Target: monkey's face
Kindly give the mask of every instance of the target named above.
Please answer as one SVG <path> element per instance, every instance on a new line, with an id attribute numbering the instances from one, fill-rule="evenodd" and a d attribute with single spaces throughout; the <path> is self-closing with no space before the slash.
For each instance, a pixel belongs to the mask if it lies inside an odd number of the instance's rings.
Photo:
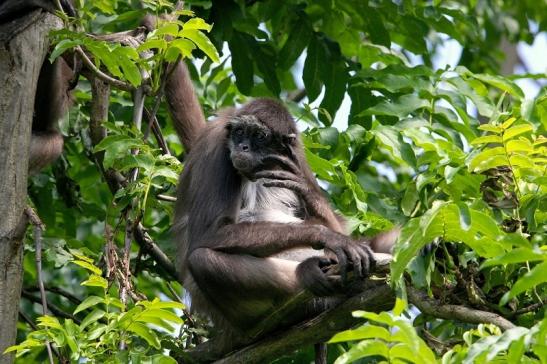
<path id="1" fill-rule="evenodd" d="M 233 119 L 228 124 L 228 145 L 230 152 L 230 158 L 235 169 L 245 177 L 254 180 L 253 173 L 265 168 L 262 163 L 264 157 L 274 154 L 278 155 L 285 154 L 286 147 L 282 143 L 283 138 L 270 130 L 268 127 L 261 123 L 253 115 L 244 115 Z"/>

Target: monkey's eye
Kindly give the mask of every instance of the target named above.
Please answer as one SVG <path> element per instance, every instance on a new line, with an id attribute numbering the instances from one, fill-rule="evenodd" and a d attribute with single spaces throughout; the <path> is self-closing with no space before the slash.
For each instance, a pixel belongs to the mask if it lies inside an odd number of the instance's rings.
<path id="1" fill-rule="evenodd" d="M 239 136 L 243 136 L 244 132 L 242 128 L 236 128 L 237 129 L 234 129 L 233 133 L 235 134 L 233 135 Z"/>
<path id="2" fill-rule="evenodd" d="M 259 131 L 258 133 L 257 131 L 256 137 L 257 141 L 262 142 L 264 142 L 266 140 L 267 136 L 265 132 Z"/>

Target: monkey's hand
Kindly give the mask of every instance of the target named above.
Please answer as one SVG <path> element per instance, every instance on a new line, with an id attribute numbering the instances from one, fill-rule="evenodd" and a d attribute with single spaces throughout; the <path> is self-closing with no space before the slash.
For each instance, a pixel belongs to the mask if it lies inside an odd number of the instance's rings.
<path id="1" fill-rule="evenodd" d="M 265 170 L 254 173 L 254 177 L 257 179 L 266 179 L 262 184 L 266 187 L 274 187 L 285 188 L 293 191 L 299 195 L 303 200 L 310 215 L 320 218 L 323 218 L 326 222 L 335 217 L 329 214 L 330 209 L 326 207 L 328 204 L 321 195 L 310 189 L 308 182 L 297 174 L 289 171 L 281 170 Z"/>
<path id="2" fill-rule="evenodd" d="M 305 260 L 299 264 L 296 270 L 297 277 L 304 288 L 319 297 L 331 296 L 343 292 L 343 288 L 342 279 L 340 275 L 329 274 L 328 268 L 336 264 L 336 261 L 325 257 L 312 257 Z"/>
<path id="3" fill-rule="evenodd" d="M 342 280 L 344 284 L 348 282 L 347 275 L 348 271 L 353 271 L 353 276 L 358 279 L 362 279 L 368 276 L 375 266 L 375 262 L 374 255 L 368 244 L 355 241 L 349 237 L 338 233 L 332 232 L 333 233 L 328 235 L 336 235 L 327 238 L 323 248 L 326 250 L 327 256 L 335 255 L 333 257 L 337 263 Z"/>

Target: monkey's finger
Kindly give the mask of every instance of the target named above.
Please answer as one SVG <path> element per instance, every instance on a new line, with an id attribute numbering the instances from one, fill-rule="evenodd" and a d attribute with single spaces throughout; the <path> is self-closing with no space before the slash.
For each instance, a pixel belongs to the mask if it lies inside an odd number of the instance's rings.
<path id="1" fill-rule="evenodd" d="M 362 261 L 364 273 L 365 276 L 369 274 L 375 267 L 375 261 L 373 252 L 368 245 L 363 245 L 362 243 L 359 247 L 362 253 Z"/>
<path id="2" fill-rule="evenodd" d="M 357 247 L 351 246 L 350 245 L 347 249 L 347 253 L 350 258 L 352 262 L 353 269 L 354 275 L 355 275 L 360 278 L 364 277 L 363 276 L 362 263 L 362 259 Z"/>
<path id="3" fill-rule="evenodd" d="M 300 180 L 298 176 L 297 176 L 293 173 L 285 171 L 279 170 L 263 170 L 265 171 L 260 171 L 254 174 L 255 178 L 259 179 L 262 178 L 277 180 L 289 180 L 297 182 L 301 181 Z"/>
<path id="4" fill-rule="evenodd" d="M 304 194 L 303 188 L 301 184 L 297 182 L 285 180 L 266 180 L 263 184 L 264 187 L 274 187 L 285 188 L 293 191 L 298 193 L 299 194 Z"/>
<path id="5" fill-rule="evenodd" d="M 290 171 L 296 174 L 300 171 L 300 168 L 292 161 L 288 158 L 284 156 L 276 155 L 268 155 L 262 159 L 262 163 L 269 162 L 275 162 L 279 163 L 283 167 L 285 167 Z"/>
<path id="6" fill-rule="evenodd" d="M 348 261 L 346 254 L 346 252 L 341 248 L 336 248 L 332 250 L 336 255 L 340 269 L 341 276 L 344 283 L 348 282 L 347 281 Z"/>

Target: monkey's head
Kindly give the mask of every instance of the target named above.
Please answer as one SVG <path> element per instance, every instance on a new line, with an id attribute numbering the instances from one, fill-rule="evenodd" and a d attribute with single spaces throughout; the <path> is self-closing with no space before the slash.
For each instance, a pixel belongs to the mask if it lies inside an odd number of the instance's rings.
<path id="1" fill-rule="evenodd" d="M 264 158 L 272 155 L 288 157 L 294 159 L 293 150 L 296 144 L 297 131 L 291 116 L 285 108 L 276 100 L 258 99 L 244 106 L 227 124 L 228 134 L 228 146 L 232 163 L 235 169 L 242 175 L 249 179 L 254 180 L 253 174 L 266 168 L 273 169 L 276 167 L 264 165 Z"/>

